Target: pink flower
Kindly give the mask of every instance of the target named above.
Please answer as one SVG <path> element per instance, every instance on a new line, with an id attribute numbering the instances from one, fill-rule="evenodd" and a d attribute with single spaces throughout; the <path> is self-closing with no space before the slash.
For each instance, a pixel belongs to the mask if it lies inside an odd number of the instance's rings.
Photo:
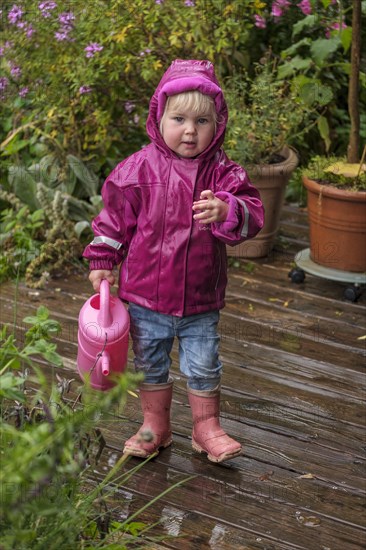
<path id="1" fill-rule="evenodd" d="M 331 24 L 326 31 L 325 36 L 326 34 L 326 38 L 330 38 L 332 31 L 339 31 L 340 29 L 340 25 L 339 22 L 334 22 L 336 23 Z M 342 23 L 342 27 L 341 28 L 343 29 L 347 28 L 347 25 L 344 23 Z"/>
<path id="2" fill-rule="evenodd" d="M 262 29 L 266 28 L 266 22 L 265 18 L 257 14 L 256 13 L 254 17 L 255 19 L 255 26 Z"/>
<path id="3" fill-rule="evenodd" d="M 290 6 L 290 2 L 287 0 L 275 0 L 272 4 L 271 14 L 275 17 L 281 17 L 284 11 Z"/>
<path id="4" fill-rule="evenodd" d="M 302 12 L 306 15 L 308 15 L 312 13 L 312 8 L 309 0 L 302 0 L 299 4 L 298 6 Z"/>

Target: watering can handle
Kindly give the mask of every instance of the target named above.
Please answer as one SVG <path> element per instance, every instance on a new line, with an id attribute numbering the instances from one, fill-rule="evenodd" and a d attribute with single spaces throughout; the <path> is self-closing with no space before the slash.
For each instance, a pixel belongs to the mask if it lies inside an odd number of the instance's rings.
<path id="1" fill-rule="evenodd" d="M 98 316 L 98 322 L 100 326 L 104 328 L 108 328 L 112 323 L 112 315 L 110 309 L 110 286 L 107 280 L 103 279 L 100 284 L 100 310 Z"/>

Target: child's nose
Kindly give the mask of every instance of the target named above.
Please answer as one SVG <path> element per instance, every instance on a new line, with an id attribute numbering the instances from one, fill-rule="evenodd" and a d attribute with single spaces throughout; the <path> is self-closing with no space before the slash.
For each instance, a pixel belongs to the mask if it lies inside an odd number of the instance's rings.
<path id="1" fill-rule="evenodd" d="M 196 132 L 196 127 L 194 122 L 187 121 L 186 128 L 186 133 L 192 134 Z"/>

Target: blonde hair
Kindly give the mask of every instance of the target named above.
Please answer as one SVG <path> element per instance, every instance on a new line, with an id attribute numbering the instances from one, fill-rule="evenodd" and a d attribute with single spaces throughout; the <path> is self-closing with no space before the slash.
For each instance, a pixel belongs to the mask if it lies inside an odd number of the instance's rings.
<path id="1" fill-rule="evenodd" d="M 196 90 L 192 90 L 190 91 L 184 92 L 174 95 L 168 97 L 165 105 L 164 112 L 159 125 L 160 133 L 162 134 L 163 123 L 168 109 L 172 107 L 178 111 L 189 110 L 196 114 L 208 114 L 213 117 L 215 126 L 215 134 L 216 132 L 216 127 L 218 123 L 218 116 L 215 108 L 215 104 L 213 98 Z"/>

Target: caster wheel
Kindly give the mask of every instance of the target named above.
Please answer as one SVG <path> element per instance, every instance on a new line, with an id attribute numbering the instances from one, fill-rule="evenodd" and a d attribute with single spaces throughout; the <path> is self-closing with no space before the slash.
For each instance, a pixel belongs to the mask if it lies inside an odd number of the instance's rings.
<path id="1" fill-rule="evenodd" d="M 300 284 L 304 282 L 305 278 L 305 271 L 300 268 L 295 268 L 290 271 L 289 276 L 291 278 L 291 282 L 295 283 L 296 284 Z"/>
<path id="2" fill-rule="evenodd" d="M 361 290 L 356 286 L 350 286 L 352 287 L 347 287 L 344 292 L 344 298 L 349 301 L 354 302 L 356 302 L 361 295 Z"/>

